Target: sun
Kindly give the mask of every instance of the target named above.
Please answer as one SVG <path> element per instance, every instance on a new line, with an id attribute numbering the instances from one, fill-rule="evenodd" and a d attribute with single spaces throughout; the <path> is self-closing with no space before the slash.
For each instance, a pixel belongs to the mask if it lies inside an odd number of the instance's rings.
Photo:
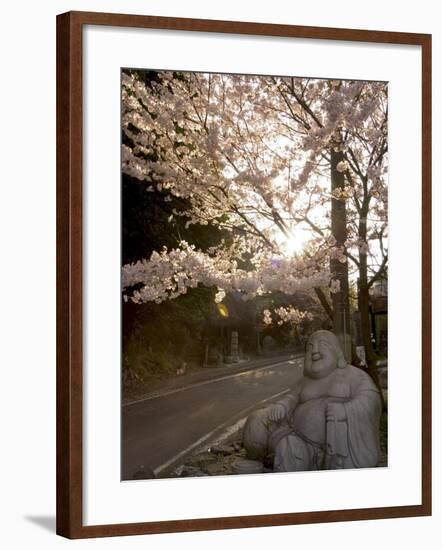
<path id="1" fill-rule="evenodd" d="M 307 231 L 298 227 L 291 231 L 288 236 L 283 238 L 280 244 L 282 252 L 287 256 L 291 257 L 301 253 L 305 247 L 308 240 L 309 236 Z"/>

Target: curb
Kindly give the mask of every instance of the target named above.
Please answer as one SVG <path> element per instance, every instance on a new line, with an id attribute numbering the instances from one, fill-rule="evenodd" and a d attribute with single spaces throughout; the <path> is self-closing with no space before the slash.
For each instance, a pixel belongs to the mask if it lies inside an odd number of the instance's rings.
<path id="1" fill-rule="evenodd" d="M 197 385 L 202 385 L 220 380 L 226 377 L 238 375 L 246 372 L 276 365 L 301 358 L 305 354 L 300 352 L 284 356 L 248 361 L 242 364 L 235 365 L 235 367 L 221 367 L 219 370 L 214 368 L 207 369 L 209 372 L 202 371 L 190 374 L 187 380 L 182 378 L 179 382 L 185 382 L 180 384 L 175 383 L 156 391 L 149 392 L 135 399 L 129 400 L 122 403 L 122 407 L 126 407 L 134 405 L 141 402 L 157 398 L 188 389 Z M 192 375 L 193 380 L 189 379 Z M 218 372 L 212 372 L 216 369 Z"/>
<path id="2" fill-rule="evenodd" d="M 189 457 L 195 455 L 212 446 L 219 445 L 236 434 L 240 431 L 251 412 L 265 404 L 279 398 L 290 391 L 290 387 L 276 394 L 275 394 L 244 409 L 233 417 L 211 432 L 201 438 L 189 447 L 165 463 L 161 465 L 154 470 L 155 475 L 162 474 L 168 474 L 175 469 L 184 464 Z"/>

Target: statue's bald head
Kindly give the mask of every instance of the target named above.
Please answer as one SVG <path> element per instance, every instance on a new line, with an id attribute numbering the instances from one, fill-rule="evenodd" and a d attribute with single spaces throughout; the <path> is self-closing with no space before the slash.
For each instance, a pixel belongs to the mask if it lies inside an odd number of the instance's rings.
<path id="1" fill-rule="evenodd" d="M 337 337 L 333 332 L 326 330 L 319 330 L 310 335 L 309 341 L 314 339 L 319 340 L 323 340 L 327 341 L 332 348 L 338 353 L 343 356 L 343 353 L 339 341 Z"/>
<path id="2" fill-rule="evenodd" d="M 307 345 L 304 368 L 304 375 L 311 378 L 323 378 L 329 374 L 338 367 L 345 368 L 347 364 L 338 339 L 334 333 L 324 330 L 319 330 L 312 334 L 309 339 Z"/>

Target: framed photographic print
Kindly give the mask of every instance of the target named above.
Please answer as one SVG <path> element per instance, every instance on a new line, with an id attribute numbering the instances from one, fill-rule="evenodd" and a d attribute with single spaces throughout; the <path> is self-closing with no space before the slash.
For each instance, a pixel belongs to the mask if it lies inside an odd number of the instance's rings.
<path id="1" fill-rule="evenodd" d="M 57 17 L 57 533 L 75 538 L 431 515 L 431 35 L 420 34 L 81 12 L 70 12 Z"/>

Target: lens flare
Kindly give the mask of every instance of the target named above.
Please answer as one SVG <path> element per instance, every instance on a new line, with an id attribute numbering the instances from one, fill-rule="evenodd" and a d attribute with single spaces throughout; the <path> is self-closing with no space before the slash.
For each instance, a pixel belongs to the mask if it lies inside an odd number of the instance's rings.
<path id="1" fill-rule="evenodd" d="M 217 306 L 218 311 L 221 316 L 226 318 L 229 317 L 229 312 L 227 306 L 223 303 L 218 303 Z"/>

